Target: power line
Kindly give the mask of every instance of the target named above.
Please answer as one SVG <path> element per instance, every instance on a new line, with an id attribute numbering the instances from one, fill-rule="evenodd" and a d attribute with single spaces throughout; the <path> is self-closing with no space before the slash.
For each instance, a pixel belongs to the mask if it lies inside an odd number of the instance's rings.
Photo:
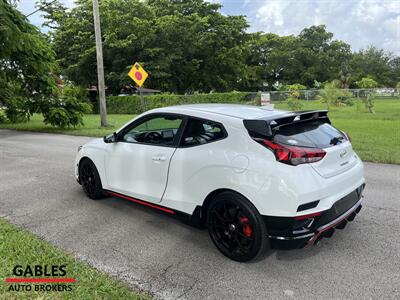
<path id="1" fill-rule="evenodd" d="M 54 0 L 40 7 L 36 10 L 31 13 L 30 12 L 27 16 L 26 14 L 25 17 L 29 17 L 39 11 L 43 9 L 57 1 L 58 0 Z"/>

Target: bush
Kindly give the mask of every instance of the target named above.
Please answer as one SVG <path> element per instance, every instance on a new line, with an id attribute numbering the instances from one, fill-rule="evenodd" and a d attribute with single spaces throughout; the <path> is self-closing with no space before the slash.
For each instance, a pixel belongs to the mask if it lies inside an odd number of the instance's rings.
<path id="1" fill-rule="evenodd" d="M 9 121 L 5 111 L 1 109 L 0 110 L 0 124 L 3 123 L 5 123 Z"/>
<path id="2" fill-rule="evenodd" d="M 289 92 L 290 92 L 288 96 L 287 103 L 292 110 L 299 110 L 302 108 L 302 104 L 298 101 L 302 96 L 304 98 L 305 91 L 303 91 L 307 88 L 303 85 L 296 83 L 297 84 L 288 85 L 287 88 Z"/>
<path id="3" fill-rule="evenodd" d="M 369 77 L 364 77 L 360 80 L 355 82 L 355 84 L 358 88 L 369 89 L 375 88 L 379 85 L 378 84 L 373 78 Z"/>
<path id="4" fill-rule="evenodd" d="M 321 102 L 325 103 L 328 109 L 332 106 L 350 106 L 354 105 L 354 101 L 351 99 L 352 95 L 353 94 L 345 90 L 339 88 L 340 84 L 340 82 L 336 80 L 333 81 L 325 84 L 324 88 L 321 94 Z"/>
<path id="5" fill-rule="evenodd" d="M 146 110 L 162 107 L 174 105 L 201 103 L 231 103 L 248 104 L 256 102 L 260 96 L 258 93 L 236 92 L 231 92 L 229 93 L 220 93 L 200 94 L 186 95 L 164 94 L 153 95 L 145 96 Z M 130 96 L 113 96 L 107 97 L 107 113 L 112 114 L 138 114 L 142 112 L 140 98 L 138 95 L 132 95 Z M 98 114 L 98 104 L 95 105 L 93 112 Z"/>
<path id="6" fill-rule="evenodd" d="M 294 111 L 298 111 L 302 109 L 303 108 L 303 104 L 297 98 L 293 97 L 289 97 L 286 102 L 290 109 Z"/>
<path id="7" fill-rule="evenodd" d="M 82 98 L 83 95 L 81 89 L 76 87 L 68 86 L 64 87 L 59 98 L 52 99 L 49 104 L 47 109 L 43 112 L 44 120 L 44 124 L 50 124 L 57 127 L 63 128 L 71 126 L 75 127 L 79 125 L 84 125 L 83 120 L 83 115 L 86 113 L 90 113 L 92 109 L 92 106 L 84 100 Z"/>
<path id="8" fill-rule="evenodd" d="M 23 97 L 16 96 L 16 97 L 8 99 L 6 102 L 5 109 L 5 113 L 9 121 L 13 123 L 23 122 L 27 122 L 29 119 L 31 115 L 29 109 L 28 110 L 27 100 Z"/>
<path id="9" fill-rule="evenodd" d="M 11 80 L 6 82 L 0 82 L 0 105 L 3 109 L 8 121 L 15 123 L 18 122 L 24 122 L 28 121 L 31 114 L 30 111 L 32 107 L 32 101 L 22 92 L 23 88 L 21 83 Z"/>
<path id="10" fill-rule="evenodd" d="M 287 88 L 289 91 L 293 91 L 306 90 L 307 88 L 306 86 L 296 83 L 294 84 L 288 85 Z"/>

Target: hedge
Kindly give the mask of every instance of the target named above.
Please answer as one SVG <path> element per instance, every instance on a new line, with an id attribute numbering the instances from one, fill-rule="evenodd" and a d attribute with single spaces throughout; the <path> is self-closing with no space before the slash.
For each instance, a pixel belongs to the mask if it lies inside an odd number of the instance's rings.
<path id="1" fill-rule="evenodd" d="M 149 110 L 155 108 L 175 105 L 199 103 L 230 103 L 249 104 L 253 104 L 259 101 L 260 96 L 258 93 L 238 92 L 232 92 L 228 93 L 219 93 L 201 94 L 185 95 L 165 94 L 149 95 L 144 97 L 146 105 L 144 109 Z M 132 95 L 130 96 L 108 96 L 106 100 L 107 104 L 107 113 L 112 114 L 137 114 L 141 113 L 141 107 L 140 96 L 136 95 Z M 98 113 L 98 104 L 96 103 L 93 109 L 93 113 Z"/>

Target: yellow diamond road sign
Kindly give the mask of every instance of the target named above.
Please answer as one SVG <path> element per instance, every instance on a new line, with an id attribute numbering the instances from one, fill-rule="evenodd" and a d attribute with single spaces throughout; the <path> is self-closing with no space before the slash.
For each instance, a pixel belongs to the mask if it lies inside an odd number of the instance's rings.
<path id="1" fill-rule="evenodd" d="M 136 62 L 131 69 L 128 74 L 128 75 L 131 79 L 135 81 L 138 86 L 141 87 L 147 78 L 148 77 L 148 73 L 144 70 L 140 64 Z"/>

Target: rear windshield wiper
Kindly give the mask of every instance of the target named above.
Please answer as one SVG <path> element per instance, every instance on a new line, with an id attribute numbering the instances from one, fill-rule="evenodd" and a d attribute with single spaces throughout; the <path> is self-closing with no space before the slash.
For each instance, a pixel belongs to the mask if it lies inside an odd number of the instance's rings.
<path id="1" fill-rule="evenodd" d="M 343 136 L 339 136 L 335 137 L 330 140 L 330 144 L 333 145 L 338 145 L 336 144 L 341 143 L 344 138 Z"/>

